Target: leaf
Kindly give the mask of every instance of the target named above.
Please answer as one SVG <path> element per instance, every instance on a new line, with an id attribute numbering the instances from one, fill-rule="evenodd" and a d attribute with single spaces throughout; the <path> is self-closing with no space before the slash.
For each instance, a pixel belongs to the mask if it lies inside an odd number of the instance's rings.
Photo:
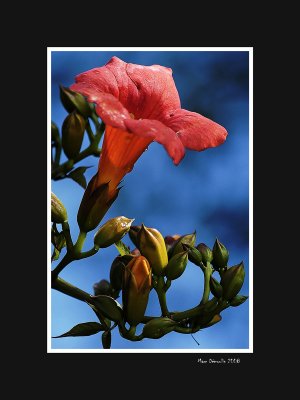
<path id="1" fill-rule="evenodd" d="M 91 296 L 91 298 L 90 302 L 93 306 L 93 310 L 94 308 L 96 309 L 106 317 L 115 322 L 120 322 L 123 318 L 123 311 L 121 306 L 116 300 L 109 296 L 105 295 L 99 295 L 97 296 Z"/>
<path id="2" fill-rule="evenodd" d="M 115 243 L 115 245 L 121 256 L 122 256 L 126 255 L 131 254 L 130 251 L 130 249 L 121 241 L 119 241 Z"/>
<path id="3" fill-rule="evenodd" d="M 102 334 L 102 341 L 103 349 L 110 349 L 111 345 L 111 332 L 109 331 L 107 331 Z"/>
<path id="4" fill-rule="evenodd" d="M 87 185 L 86 179 L 84 175 L 85 171 L 91 167 L 79 167 L 75 169 L 68 174 L 67 177 L 73 180 L 80 185 L 84 189 L 86 189 Z"/>
<path id="5" fill-rule="evenodd" d="M 248 298 L 248 296 L 240 295 L 238 295 L 234 297 L 230 302 L 230 306 L 235 307 L 236 307 L 244 303 Z"/>
<path id="6" fill-rule="evenodd" d="M 61 335 L 52 338 L 72 337 L 83 336 L 88 336 L 93 335 L 101 331 L 104 331 L 104 328 L 100 323 L 96 322 L 85 322 L 87 323 L 82 323 L 75 326 L 69 331 Z"/>

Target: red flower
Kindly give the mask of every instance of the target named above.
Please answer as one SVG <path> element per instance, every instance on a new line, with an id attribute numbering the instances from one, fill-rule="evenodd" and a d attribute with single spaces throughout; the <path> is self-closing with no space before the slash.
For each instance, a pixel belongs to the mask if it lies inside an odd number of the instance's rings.
<path id="1" fill-rule="evenodd" d="M 184 148 L 200 151 L 222 144 L 226 140 L 227 132 L 223 127 L 199 114 L 181 109 L 179 96 L 172 75 L 172 70 L 158 65 L 144 66 L 126 63 L 114 56 L 105 66 L 88 71 L 77 76 L 76 83 L 72 85 L 71 89 L 85 95 L 90 102 L 96 103 L 96 112 L 107 126 L 100 164 L 101 174 L 105 183 L 104 157 L 108 159 L 112 165 L 108 168 L 113 168 L 120 179 L 131 169 L 136 161 L 151 142 L 155 141 L 163 145 L 177 166 L 185 154 Z M 119 170 L 124 167 L 128 169 L 122 176 Z"/>
<path id="2" fill-rule="evenodd" d="M 92 193 L 103 184 L 109 184 L 109 199 L 117 195 L 117 186 L 125 175 L 132 170 L 134 164 L 151 142 L 155 141 L 163 145 L 175 164 L 179 164 L 185 154 L 185 148 L 200 151 L 220 145 L 225 141 L 227 134 L 225 128 L 197 113 L 181 109 L 179 96 L 172 75 L 172 70 L 158 65 L 144 66 L 126 63 L 115 56 L 103 67 L 93 69 L 76 76 L 76 83 L 69 88 L 86 96 L 88 101 L 96 103 L 96 112 L 106 125 L 106 130 L 99 163 L 99 169 L 88 192 Z"/>

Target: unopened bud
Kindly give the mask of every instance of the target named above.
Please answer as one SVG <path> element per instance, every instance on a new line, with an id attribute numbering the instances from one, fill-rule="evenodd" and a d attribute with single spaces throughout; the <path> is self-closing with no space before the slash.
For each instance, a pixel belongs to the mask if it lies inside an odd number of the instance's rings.
<path id="1" fill-rule="evenodd" d="M 186 244 L 183 244 L 183 246 L 184 250 L 188 251 L 188 257 L 191 262 L 198 266 L 200 266 L 202 261 L 202 256 L 198 249 L 194 247 L 190 246 Z"/>
<path id="2" fill-rule="evenodd" d="M 194 246 L 196 238 L 196 232 L 194 232 L 194 233 L 181 236 L 177 240 L 173 245 L 171 249 L 170 248 L 169 256 L 172 257 L 176 254 L 181 252 L 185 250 L 183 246 L 184 245 L 186 244 L 190 246 Z"/>
<path id="3" fill-rule="evenodd" d="M 214 278 L 211 275 L 210 280 L 210 290 L 213 295 L 218 298 L 222 297 L 223 289 L 219 282 Z"/>
<path id="4" fill-rule="evenodd" d="M 145 324 L 144 328 L 142 333 L 144 337 L 154 339 L 158 339 L 171 332 L 172 332 L 178 323 L 166 317 L 162 317 L 158 318 L 154 318 Z"/>
<path id="5" fill-rule="evenodd" d="M 94 296 L 103 295 L 111 296 L 112 292 L 110 283 L 106 280 L 104 279 L 97 283 L 96 282 L 93 286 L 94 292 Z"/>
<path id="6" fill-rule="evenodd" d="M 59 198 L 52 192 L 51 193 L 51 221 L 57 223 L 62 223 L 66 221 L 67 219 L 67 212 L 63 204 Z"/>
<path id="7" fill-rule="evenodd" d="M 125 255 L 123 256 L 117 256 L 114 260 L 111 266 L 110 271 L 110 282 L 113 289 L 117 291 L 122 289 L 122 283 L 125 266 L 135 257 L 130 255 Z"/>
<path id="8" fill-rule="evenodd" d="M 223 288 L 223 298 L 227 300 L 230 300 L 234 298 L 239 292 L 242 287 L 244 280 L 245 276 L 245 272 L 243 262 L 238 265 L 231 267 L 222 275 L 221 284 Z"/>
<path id="9" fill-rule="evenodd" d="M 168 263 L 168 257 L 164 239 L 160 232 L 153 228 L 147 228 L 142 223 L 142 226 L 138 233 L 137 237 L 138 245 L 140 251 L 142 255 L 146 257 L 150 264 L 153 272 L 156 275 L 161 275 L 164 269 Z"/>
<path id="10" fill-rule="evenodd" d="M 135 219 L 130 219 L 123 216 L 119 216 L 108 220 L 105 224 L 101 226 L 97 232 L 94 237 L 94 244 L 100 248 L 104 248 L 108 247 L 113 244 L 122 239 L 123 236 L 129 231 L 131 224 Z"/>
<path id="11" fill-rule="evenodd" d="M 201 254 L 203 263 L 205 264 L 208 262 L 212 263 L 213 257 L 212 250 L 207 246 L 203 243 L 201 243 L 195 247 L 198 249 Z"/>
<path id="12" fill-rule="evenodd" d="M 213 259 L 212 263 L 215 269 L 218 270 L 227 266 L 228 261 L 229 257 L 229 253 L 225 246 L 217 239 L 216 240 L 214 244 L 212 252 L 213 252 Z"/>
<path id="13" fill-rule="evenodd" d="M 175 254 L 171 259 L 165 269 L 164 272 L 166 276 L 169 280 L 174 280 L 180 277 L 183 273 L 186 267 L 188 260 L 188 253 L 187 251 L 183 251 L 183 252 Z"/>
<path id="14" fill-rule="evenodd" d="M 66 155 L 69 159 L 73 159 L 79 154 L 83 140 L 85 129 L 86 124 L 86 120 L 79 113 L 73 112 L 67 116 L 63 123 L 62 128 L 62 146 L 64 151 Z"/>
<path id="15" fill-rule="evenodd" d="M 124 270 L 123 281 L 122 300 L 123 298 L 123 307 L 125 319 L 129 324 L 135 326 L 142 321 L 147 307 L 149 294 L 151 289 L 151 268 L 147 259 L 141 255 L 133 258 L 127 265 Z"/>
<path id="16" fill-rule="evenodd" d="M 244 303 L 248 298 L 248 296 L 238 295 L 234 297 L 230 302 L 230 306 L 235 307 L 236 307 Z"/>
<path id="17" fill-rule="evenodd" d="M 138 233 L 141 228 L 141 226 L 131 226 L 128 235 L 129 233 L 129 236 L 131 240 L 136 247 L 138 247 L 138 243 L 137 236 Z"/>
<path id="18" fill-rule="evenodd" d="M 167 250 L 168 252 L 170 249 L 173 245 L 180 237 L 180 235 L 176 234 L 175 235 L 169 236 L 165 236 L 164 238 Z"/>
<path id="19" fill-rule="evenodd" d="M 71 113 L 75 110 L 85 117 L 89 117 L 90 116 L 92 112 L 92 108 L 86 100 L 82 94 L 73 91 L 65 87 L 61 86 L 60 87 L 60 97 L 61 101 L 65 108 L 67 112 Z"/>

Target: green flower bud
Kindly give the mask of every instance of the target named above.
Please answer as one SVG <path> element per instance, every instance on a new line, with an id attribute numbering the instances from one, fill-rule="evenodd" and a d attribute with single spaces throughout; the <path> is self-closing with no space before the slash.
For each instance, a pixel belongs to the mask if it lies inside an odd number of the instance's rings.
<path id="1" fill-rule="evenodd" d="M 94 292 L 94 296 L 103 295 L 111 296 L 112 292 L 110 283 L 106 280 L 104 279 L 97 283 L 96 282 L 93 286 Z"/>
<path id="2" fill-rule="evenodd" d="M 196 232 L 193 232 L 195 233 L 184 235 L 178 238 L 170 250 L 169 255 L 170 258 L 174 256 L 176 254 L 181 252 L 185 250 L 183 247 L 184 244 L 186 244 L 190 246 L 194 246 L 196 238 Z"/>
<path id="3" fill-rule="evenodd" d="M 218 270 L 227 266 L 228 261 L 229 257 L 229 253 L 225 246 L 220 242 L 219 242 L 217 238 L 214 244 L 212 252 L 213 252 L 213 259 L 212 263 L 215 269 Z"/>
<path id="4" fill-rule="evenodd" d="M 244 303 L 248 298 L 248 296 L 238 295 L 234 297 L 230 302 L 230 306 L 235 307 L 236 307 Z"/>
<path id="5" fill-rule="evenodd" d="M 69 159 L 73 159 L 79 154 L 83 140 L 85 129 L 86 124 L 86 120 L 79 114 L 74 111 L 66 117 L 63 123 L 62 128 L 62 146 L 64 151 L 66 155 Z"/>
<path id="6" fill-rule="evenodd" d="M 244 281 L 245 275 L 244 265 L 243 262 L 238 265 L 232 267 L 225 271 L 223 275 L 222 274 L 221 284 L 223 288 L 223 298 L 227 300 L 230 300 L 234 298 L 239 292 L 242 287 Z"/>
<path id="7" fill-rule="evenodd" d="M 168 263 L 168 257 L 164 239 L 160 232 L 153 228 L 147 228 L 142 224 L 141 228 L 137 235 L 137 240 L 139 249 L 142 255 L 146 257 L 150 264 L 153 272 L 157 276 L 162 274 L 164 269 Z"/>
<path id="8" fill-rule="evenodd" d="M 60 98 L 62 103 L 66 110 L 66 111 L 70 113 L 74 111 L 78 111 L 79 113 L 85 117 L 87 117 L 91 116 L 92 112 L 92 108 L 89 104 L 84 97 L 84 96 L 65 87 L 61 86 L 60 87 Z"/>
<path id="9" fill-rule="evenodd" d="M 101 226 L 97 232 L 94 237 L 94 244 L 100 248 L 104 248 L 108 247 L 122 239 L 123 236 L 129 231 L 131 224 L 135 219 L 129 219 L 123 216 L 119 216 L 108 220 L 105 224 Z"/>
<path id="10" fill-rule="evenodd" d="M 67 212 L 63 204 L 59 198 L 52 192 L 51 193 L 51 221 L 57 223 L 62 223 L 66 221 L 67 221 Z"/>
<path id="11" fill-rule="evenodd" d="M 194 247 L 190 246 L 186 244 L 183 244 L 183 246 L 184 250 L 188 251 L 188 257 L 191 262 L 198 266 L 200 266 L 202 261 L 202 256 L 198 249 Z"/>
<path id="12" fill-rule="evenodd" d="M 222 297 L 223 289 L 219 282 L 214 278 L 211 275 L 210 280 L 210 290 L 213 295 L 218 298 L 220 298 Z"/>
<path id="13" fill-rule="evenodd" d="M 131 226 L 129 232 L 129 236 L 131 240 L 136 247 L 138 247 L 138 244 L 137 235 L 141 228 L 141 226 Z"/>
<path id="14" fill-rule="evenodd" d="M 135 326 L 142 321 L 147 307 L 149 294 L 151 289 L 152 276 L 151 275 L 151 268 L 147 259 L 141 255 L 133 258 L 127 265 L 124 270 L 123 281 L 122 300 L 123 298 L 123 307 L 125 319 L 131 325 Z"/>
<path id="15" fill-rule="evenodd" d="M 172 332 L 178 323 L 166 317 L 162 317 L 158 318 L 154 318 L 145 324 L 144 328 L 142 333 L 144 337 L 154 339 L 158 339 L 171 332 Z"/>
<path id="16" fill-rule="evenodd" d="M 183 273 L 186 267 L 188 260 L 188 253 L 187 251 L 183 251 L 183 252 L 175 254 L 171 259 L 167 265 L 164 271 L 164 273 L 169 280 L 174 280 L 180 277 Z"/>
<path id="17" fill-rule="evenodd" d="M 54 122 L 52 120 L 51 123 L 51 140 L 53 143 L 57 143 L 58 142 L 60 138 L 59 137 L 59 132 L 58 128 Z"/>
<path id="18" fill-rule="evenodd" d="M 114 260 L 111 266 L 110 273 L 110 279 L 111 285 L 115 291 L 121 290 L 122 286 L 123 277 L 125 266 L 135 257 L 130 255 L 125 255 L 123 256 L 117 256 Z"/>
<path id="19" fill-rule="evenodd" d="M 203 243 L 201 243 L 195 247 L 198 249 L 201 254 L 203 263 L 205 264 L 208 262 L 210 262 L 211 263 L 213 259 L 213 254 L 210 248 Z"/>

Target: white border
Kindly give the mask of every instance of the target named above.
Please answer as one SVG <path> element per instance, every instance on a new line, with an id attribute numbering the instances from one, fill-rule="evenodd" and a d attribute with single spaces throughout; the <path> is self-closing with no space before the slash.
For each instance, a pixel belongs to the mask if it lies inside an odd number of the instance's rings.
<path id="1" fill-rule="evenodd" d="M 48 157 L 47 166 L 47 218 L 48 238 L 51 237 L 51 202 L 50 198 L 51 188 L 51 52 L 54 51 L 156 51 L 249 51 L 249 349 L 203 349 L 199 350 L 189 349 L 52 349 L 51 346 L 51 251 L 51 241 L 48 239 L 47 254 L 47 352 L 50 353 L 194 353 L 198 354 L 209 353 L 253 353 L 253 47 L 157 47 L 149 47 L 145 48 L 141 47 L 47 47 L 47 153 Z"/>

